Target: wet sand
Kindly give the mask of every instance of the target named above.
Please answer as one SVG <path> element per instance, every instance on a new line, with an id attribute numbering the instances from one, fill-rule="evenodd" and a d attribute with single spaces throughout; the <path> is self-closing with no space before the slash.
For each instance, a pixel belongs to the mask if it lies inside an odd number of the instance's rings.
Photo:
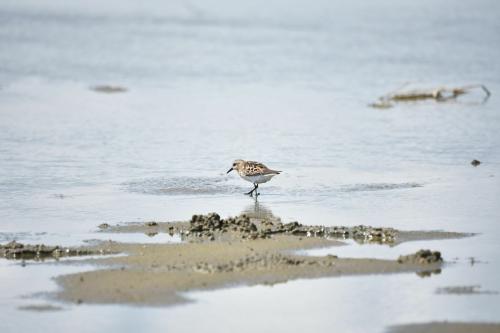
<path id="1" fill-rule="evenodd" d="M 496 333 L 500 332 L 500 324 L 496 323 L 473 323 L 451 322 L 431 322 L 433 323 L 414 324 L 393 326 L 387 331 L 390 333 L 472 333 L 470 332 L 479 333 Z"/>
<path id="2" fill-rule="evenodd" d="M 98 259 L 94 262 L 110 266 L 105 269 L 60 277 L 56 280 L 64 289 L 57 297 L 71 302 L 82 303 L 121 303 L 147 305 L 166 305 L 185 301 L 178 293 L 196 289 L 212 289 L 232 285 L 274 284 L 293 279 L 362 274 L 409 272 L 419 272 L 441 268 L 441 262 L 427 264 L 409 263 L 399 263 L 395 260 L 353 259 L 344 259 L 333 256 L 319 257 L 309 257 L 293 255 L 285 251 L 323 246 L 341 245 L 337 242 L 323 239 L 288 236 L 278 236 L 270 240 L 260 240 L 180 244 L 166 245 L 162 244 L 154 245 L 111 244 L 112 250 L 128 253 L 125 257 Z"/>
<path id="3" fill-rule="evenodd" d="M 179 244 L 127 244 L 112 242 L 104 242 L 95 246 L 108 253 L 126 253 L 122 256 L 90 259 L 86 262 L 99 265 L 103 269 L 62 276 L 55 279 L 63 289 L 54 296 L 58 299 L 75 303 L 122 304 L 164 306 L 190 301 L 182 296 L 182 292 L 221 288 L 229 286 L 284 283 L 288 280 L 351 275 L 413 272 L 424 275 L 440 271 L 443 261 L 439 252 L 423 251 L 391 260 L 339 258 L 333 255 L 316 257 L 293 254 L 297 250 L 330 246 L 340 246 L 345 243 L 328 236 L 330 232 L 342 230 L 342 237 L 357 235 L 368 241 L 375 239 L 380 243 L 383 239 L 389 243 L 402 242 L 406 233 L 390 228 L 374 228 L 362 226 L 348 229 L 303 226 L 296 222 L 283 224 L 278 220 L 258 219 L 241 216 L 235 218 L 221 219 L 216 213 L 204 216 L 195 216 L 188 222 L 153 222 L 128 224 L 117 226 L 101 225 L 100 229 L 110 232 L 165 232 L 182 234 L 184 242 Z M 440 238 L 450 238 L 465 235 L 445 232 L 411 232 L 412 239 Z"/>

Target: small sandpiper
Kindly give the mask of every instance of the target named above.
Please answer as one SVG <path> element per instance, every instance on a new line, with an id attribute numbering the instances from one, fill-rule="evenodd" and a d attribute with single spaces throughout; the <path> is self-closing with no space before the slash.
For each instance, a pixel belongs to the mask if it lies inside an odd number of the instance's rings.
<path id="1" fill-rule="evenodd" d="M 245 194 L 253 196 L 253 192 L 256 192 L 256 196 L 260 195 L 257 191 L 259 184 L 267 182 L 272 179 L 275 175 L 280 174 L 281 171 L 278 171 L 270 169 L 268 167 L 261 163 L 253 161 L 246 161 L 239 159 L 234 161 L 231 168 L 226 172 L 229 173 L 234 170 L 236 170 L 240 176 L 240 177 L 249 182 L 253 183 L 254 187 L 251 191 Z"/>

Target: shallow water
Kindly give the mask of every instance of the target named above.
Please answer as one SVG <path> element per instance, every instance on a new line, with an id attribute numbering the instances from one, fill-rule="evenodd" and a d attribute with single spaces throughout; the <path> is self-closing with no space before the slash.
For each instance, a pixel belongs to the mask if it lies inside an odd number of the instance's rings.
<path id="1" fill-rule="evenodd" d="M 499 320 L 498 295 L 435 295 L 434 289 L 450 285 L 480 285 L 485 289 L 500 291 L 499 242 L 500 198 L 500 104 L 496 95 L 500 88 L 500 5 L 494 0 L 455 1 L 319 1 L 312 4 L 297 0 L 238 4 L 228 1 L 150 1 L 143 5 L 119 2 L 5 1 L 0 6 L 0 241 L 13 239 L 67 245 L 101 237 L 94 232 L 101 223 L 188 219 L 194 213 L 218 212 L 223 216 L 244 213 L 275 216 L 308 224 L 384 226 L 410 230 L 443 230 L 479 233 L 474 238 L 408 243 L 391 248 L 372 245 L 353 245 L 311 253 L 334 253 L 341 256 L 393 258 L 424 247 L 440 250 L 446 260 L 457 262 L 425 280 L 412 274 L 298 281 L 272 287 L 239 288 L 190 294 L 198 303 L 167 309 L 62 305 L 69 311 L 34 313 L 16 309 L 26 301 L 19 296 L 51 288 L 49 277 L 63 273 L 64 266 L 40 264 L 37 271 L 0 260 L 0 277 L 12 283 L 0 285 L 0 329 L 52 327 L 63 331 L 78 322 L 82 331 L 126 329 L 188 331 L 199 329 L 270 331 L 278 326 L 292 332 L 312 327 L 317 331 L 383 331 L 388 325 L 431 320 Z M 387 110 L 370 109 L 367 104 L 408 81 L 426 87 L 483 83 L 493 92 L 486 104 L 475 103 L 484 97 L 476 92 L 460 102 L 402 104 Z M 258 203 L 240 194 L 252 188 L 234 174 L 224 174 L 235 158 L 256 159 L 284 172 L 262 187 Z M 102 83 L 127 87 L 125 93 L 105 94 L 89 89 Z M 30 289 L 12 277 L 27 280 L 38 277 Z M 127 240 L 168 241 L 140 235 Z M 484 162 L 476 169 L 469 164 L 473 158 Z M 227 313 L 223 325 L 213 313 Z M 471 266 L 471 257 L 480 262 Z"/>

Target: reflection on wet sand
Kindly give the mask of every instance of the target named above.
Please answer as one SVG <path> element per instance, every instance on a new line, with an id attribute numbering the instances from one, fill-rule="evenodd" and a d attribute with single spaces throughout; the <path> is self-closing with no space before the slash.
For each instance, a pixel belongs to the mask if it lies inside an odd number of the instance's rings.
<path id="1" fill-rule="evenodd" d="M 253 203 L 253 204 L 247 206 L 241 211 L 241 215 L 246 215 L 251 218 L 260 219 L 269 219 L 278 220 L 281 218 L 274 216 L 274 215 L 272 211 L 269 207 L 265 205 L 260 203 L 257 198 L 256 196 Z"/>

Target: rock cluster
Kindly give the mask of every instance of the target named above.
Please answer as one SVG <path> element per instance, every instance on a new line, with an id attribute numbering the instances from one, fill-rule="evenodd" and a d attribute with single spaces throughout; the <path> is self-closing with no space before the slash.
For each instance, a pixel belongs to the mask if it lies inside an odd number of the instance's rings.
<path id="1" fill-rule="evenodd" d="M 386 228 L 374 227 L 359 225 L 361 226 L 352 227 L 349 234 L 349 237 L 357 241 L 364 242 L 372 242 L 383 243 L 394 242 L 396 238 L 397 234 L 396 230 L 392 228 Z"/>
<path id="2" fill-rule="evenodd" d="M 442 262 L 443 260 L 439 251 L 424 250 L 420 250 L 414 254 L 402 256 L 399 257 L 397 261 L 400 263 L 406 263 L 425 264 L 429 264 Z"/>
<path id="3" fill-rule="evenodd" d="M 279 223 L 269 231 L 269 234 L 277 233 L 281 233 L 301 236 L 314 237 L 325 237 L 332 238 L 353 239 L 360 242 L 375 242 L 386 243 L 395 241 L 397 234 L 397 230 L 390 228 L 376 228 L 362 225 L 353 227 L 337 226 L 333 227 L 317 226 L 304 226 L 297 222 L 292 222 L 287 224 L 283 224 Z"/>
<path id="4" fill-rule="evenodd" d="M 303 226 L 299 224 L 291 233 L 294 234 L 304 234 L 310 237 L 327 237 L 332 238 L 353 239 L 356 241 L 363 243 L 368 242 L 388 243 L 396 241 L 397 231 L 391 228 L 379 228 L 361 225 L 353 227 L 337 226 L 333 227 L 315 226 Z"/>
<path id="5" fill-rule="evenodd" d="M 231 232 L 243 239 L 269 238 L 275 234 L 282 234 L 309 237 L 316 237 L 339 238 L 346 239 L 350 238 L 363 243 L 368 242 L 389 243 L 394 242 L 397 236 L 397 230 L 390 228 L 377 228 L 363 225 L 352 227 L 345 227 L 305 226 L 297 222 L 292 222 L 284 224 L 279 221 L 273 221 L 266 219 L 254 223 L 249 216 L 245 215 L 223 219 L 216 213 L 211 213 L 207 215 L 194 215 L 189 222 L 189 229 L 180 232 L 185 236 L 213 240 L 222 234 L 227 232 Z"/>
<path id="6" fill-rule="evenodd" d="M 187 236 L 193 236 L 211 239 L 214 240 L 216 235 L 228 232 L 239 233 L 242 239 L 247 239 L 266 238 L 266 234 L 263 232 L 259 232 L 257 226 L 253 223 L 251 221 L 249 217 L 245 215 L 223 219 L 216 213 L 211 213 L 207 215 L 193 215 L 189 223 L 189 228 L 183 234 Z"/>

